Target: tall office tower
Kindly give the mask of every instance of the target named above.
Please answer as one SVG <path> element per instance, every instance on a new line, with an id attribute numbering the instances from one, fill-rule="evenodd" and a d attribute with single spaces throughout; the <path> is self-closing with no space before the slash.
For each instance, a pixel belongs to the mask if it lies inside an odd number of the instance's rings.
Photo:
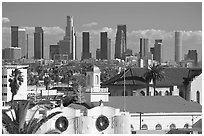
<path id="1" fill-rule="evenodd" d="M 22 58 L 26 58 L 27 54 L 26 38 L 26 30 L 21 28 L 22 29 L 18 29 L 18 47 L 20 47 L 22 52 L 22 54 L 21 52 Z"/>
<path id="2" fill-rule="evenodd" d="M 71 59 L 75 59 L 76 53 L 76 36 L 74 31 L 73 22 L 73 17 L 71 16 L 67 16 L 67 23 L 64 39 L 59 41 L 58 44 L 60 47 L 59 46 L 59 51 L 61 55 L 68 55 L 68 58 Z"/>
<path id="3" fill-rule="evenodd" d="M 35 27 L 34 38 L 34 59 L 43 59 L 44 57 L 44 52 L 43 54 L 44 50 L 44 40 L 43 31 L 42 27 Z"/>
<path id="4" fill-rule="evenodd" d="M 108 46 L 107 47 L 108 53 L 107 56 L 108 54 L 107 59 L 110 60 L 111 60 L 111 40 L 112 39 L 108 38 Z"/>
<path id="5" fill-rule="evenodd" d="M 96 59 L 99 59 L 97 60 L 101 59 L 101 56 L 100 51 L 102 50 L 98 49 L 96 51 Z"/>
<path id="6" fill-rule="evenodd" d="M 124 52 L 125 52 L 127 48 L 126 33 L 126 25 L 118 25 L 117 28 L 116 38 L 115 47 L 115 58 L 122 59 L 123 56 L 122 56 Z"/>
<path id="7" fill-rule="evenodd" d="M 156 41 L 155 39 L 154 50 L 153 59 L 161 63 L 162 61 L 162 40 L 161 39 L 157 39 Z"/>
<path id="8" fill-rule="evenodd" d="M 54 56 L 57 54 L 59 54 L 59 46 L 57 45 L 50 45 L 50 51 L 49 58 L 53 60 L 54 60 Z"/>
<path id="9" fill-rule="evenodd" d="M 149 39 L 145 38 L 140 38 L 140 56 L 141 58 L 146 57 L 148 56 L 149 52 Z"/>
<path id="10" fill-rule="evenodd" d="M 104 59 L 108 59 L 108 41 L 107 32 L 101 32 L 100 35 L 101 51 L 101 59 L 103 60 Z"/>
<path id="11" fill-rule="evenodd" d="M 11 47 L 18 47 L 18 26 L 11 26 Z"/>
<path id="12" fill-rule="evenodd" d="M 192 65 L 197 66 L 198 61 L 197 58 L 197 50 L 188 50 L 187 59 L 190 59 L 194 61 L 194 64 Z"/>
<path id="13" fill-rule="evenodd" d="M 175 32 L 175 62 L 179 63 L 182 59 L 182 32 Z"/>
<path id="14" fill-rule="evenodd" d="M 91 58 L 90 47 L 90 43 L 89 32 L 83 32 L 82 35 L 82 41 L 83 39 L 82 44 L 82 57 L 81 58 L 82 60 Z"/>

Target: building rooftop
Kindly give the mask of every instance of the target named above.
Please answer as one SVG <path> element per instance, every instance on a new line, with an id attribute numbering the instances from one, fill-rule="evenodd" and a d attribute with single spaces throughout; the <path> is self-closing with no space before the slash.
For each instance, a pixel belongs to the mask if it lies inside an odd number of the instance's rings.
<path id="1" fill-rule="evenodd" d="M 187 78 L 191 79 L 195 77 L 196 76 L 200 75 L 202 73 L 202 69 L 200 68 L 164 68 L 165 75 L 165 78 L 160 81 L 157 81 L 157 86 L 168 86 L 179 85 L 183 85 L 184 79 L 188 79 Z M 146 69 L 144 68 L 130 68 L 125 71 L 126 85 L 146 85 L 145 80 L 144 82 L 143 76 L 146 71 Z M 124 82 L 124 72 L 121 73 L 112 78 L 107 81 L 101 84 L 103 85 L 122 85 Z"/>
<path id="2" fill-rule="evenodd" d="M 199 104 L 195 102 L 189 102 L 185 100 L 179 96 L 126 96 L 126 111 L 130 112 L 131 113 L 135 113 L 139 112 L 146 113 L 174 113 L 193 112 L 202 112 L 202 106 Z M 108 106 L 120 109 L 122 112 L 124 108 L 124 97 L 122 96 L 110 96 L 109 98 L 109 102 L 103 102 L 105 106 Z M 99 102 L 93 102 L 92 104 L 96 106 L 100 105 L 99 104 Z"/>

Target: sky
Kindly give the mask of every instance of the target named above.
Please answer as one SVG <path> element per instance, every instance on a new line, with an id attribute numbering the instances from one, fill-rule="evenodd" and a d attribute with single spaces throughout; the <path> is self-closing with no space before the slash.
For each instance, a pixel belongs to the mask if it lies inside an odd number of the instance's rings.
<path id="1" fill-rule="evenodd" d="M 154 39 L 163 39 L 163 60 L 165 61 L 174 60 L 175 51 L 174 44 L 174 31 L 183 31 L 182 47 L 183 55 L 187 54 L 188 50 L 197 50 L 198 54 L 198 59 L 201 60 L 202 56 L 202 3 L 200 2 L 146 2 L 74 2 L 35 2 L 37 3 L 29 2 L 2 2 L 2 48 L 11 47 L 10 36 L 10 26 L 14 25 L 18 25 L 19 27 L 26 28 L 26 30 L 29 35 L 29 57 L 33 57 L 34 41 L 33 43 L 34 31 L 34 26 L 42 26 L 44 31 L 44 49 L 45 58 L 49 58 L 49 45 L 57 44 L 58 41 L 63 39 L 65 34 L 66 20 L 66 16 L 73 16 L 74 20 L 74 25 L 77 36 L 77 58 L 81 59 L 82 39 L 82 31 L 90 31 L 90 51 L 95 59 L 95 53 L 97 48 L 100 48 L 100 31 L 108 31 L 108 37 L 111 38 L 112 54 L 114 57 L 115 39 L 118 24 L 126 24 L 127 28 L 127 48 L 132 49 L 134 54 L 139 52 L 139 38 L 149 38 L 150 43 L 150 47 L 154 47 Z"/>

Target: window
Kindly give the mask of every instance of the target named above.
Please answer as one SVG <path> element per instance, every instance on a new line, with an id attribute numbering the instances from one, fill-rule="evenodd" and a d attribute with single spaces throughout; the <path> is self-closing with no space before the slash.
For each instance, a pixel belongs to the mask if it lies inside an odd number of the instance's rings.
<path id="1" fill-rule="evenodd" d="M 169 95 L 169 93 L 166 89 L 165 95 Z"/>
<path id="2" fill-rule="evenodd" d="M 162 130 L 162 128 L 161 124 L 157 124 L 155 127 L 156 130 Z"/>
<path id="3" fill-rule="evenodd" d="M 2 96 L 7 96 L 7 93 L 2 93 Z"/>
<path id="4" fill-rule="evenodd" d="M 99 77 L 100 76 L 96 75 L 96 84 L 99 84 Z"/>
<path id="5" fill-rule="evenodd" d="M 159 92 L 158 94 L 158 91 L 155 91 L 155 96 L 158 96 Z"/>
<path id="6" fill-rule="evenodd" d="M 7 78 L 7 75 L 2 75 L 2 78 Z"/>
<path id="7" fill-rule="evenodd" d="M 144 130 L 148 130 L 148 126 L 145 124 L 143 124 L 141 129 Z"/>
<path id="8" fill-rule="evenodd" d="M 187 122 L 184 126 L 184 128 L 187 128 L 185 129 L 189 128 L 189 124 Z"/>
<path id="9" fill-rule="evenodd" d="M 7 87 L 7 84 L 2 84 L 2 87 Z"/>
<path id="10" fill-rule="evenodd" d="M 170 127 L 170 129 L 176 129 L 176 125 L 175 124 L 171 124 Z"/>
<path id="11" fill-rule="evenodd" d="M 200 92 L 198 90 L 196 93 L 196 100 L 199 104 L 200 102 Z"/>
<path id="12" fill-rule="evenodd" d="M 90 84 L 90 75 L 87 76 L 88 79 L 86 80 L 88 80 L 87 83 L 89 86 Z"/>
<path id="13" fill-rule="evenodd" d="M 145 96 L 145 92 L 143 91 L 141 91 L 140 94 L 140 96 Z"/>

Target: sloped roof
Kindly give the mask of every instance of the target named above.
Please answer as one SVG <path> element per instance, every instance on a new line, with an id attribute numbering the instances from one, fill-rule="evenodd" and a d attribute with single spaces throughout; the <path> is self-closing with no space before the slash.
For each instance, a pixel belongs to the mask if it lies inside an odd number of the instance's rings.
<path id="1" fill-rule="evenodd" d="M 185 68 L 164 68 L 165 75 L 165 78 L 160 81 L 157 81 L 157 86 L 166 86 L 179 85 L 183 85 L 184 79 L 185 78 L 192 78 L 202 73 L 202 69 L 200 68 L 195 69 Z M 145 81 L 143 79 L 143 75 L 145 74 L 146 70 L 146 68 L 131 68 L 127 70 L 126 71 L 125 77 L 126 81 L 126 85 L 146 85 Z M 104 85 L 122 85 L 124 82 L 124 72 L 122 72 L 109 80 L 101 84 Z"/>
<path id="2" fill-rule="evenodd" d="M 131 113 L 141 112 L 146 113 L 171 113 L 178 112 L 176 113 L 183 112 L 202 112 L 202 106 L 199 104 L 195 102 L 189 102 L 185 100 L 179 96 L 126 96 L 126 111 L 130 112 Z M 124 97 L 122 96 L 110 96 L 109 98 L 109 102 L 104 102 L 104 105 L 116 108 L 119 108 L 122 112 L 124 108 Z M 94 105 L 98 105 L 98 102 L 95 102 Z"/>

